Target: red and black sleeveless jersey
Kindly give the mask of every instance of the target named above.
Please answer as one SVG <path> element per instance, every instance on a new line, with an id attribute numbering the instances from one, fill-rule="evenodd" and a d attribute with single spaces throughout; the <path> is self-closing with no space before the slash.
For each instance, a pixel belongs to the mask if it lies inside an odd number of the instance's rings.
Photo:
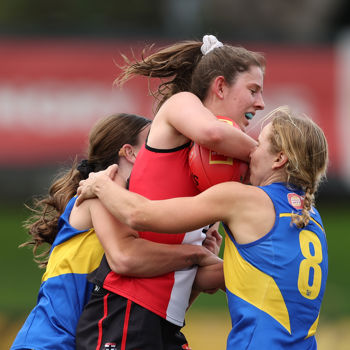
<path id="1" fill-rule="evenodd" d="M 182 326 L 197 268 L 195 267 L 152 278 L 135 278 L 118 275 L 109 269 L 106 259 L 104 258 L 100 268 L 90 280 L 106 289 L 123 296 L 137 303 L 173 323 L 177 325 Z M 145 145 L 140 150 L 130 178 L 129 189 L 150 199 L 163 199 L 197 195 L 198 191 L 192 179 L 188 163 L 188 155 L 191 142 L 170 150 L 155 149 Z M 140 237 L 156 242 L 170 244 L 201 244 L 205 236 L 201 229 L 191 232 L 182 232 L 177 234 L 157 233 L 147 231 L 139 233 Z"/>

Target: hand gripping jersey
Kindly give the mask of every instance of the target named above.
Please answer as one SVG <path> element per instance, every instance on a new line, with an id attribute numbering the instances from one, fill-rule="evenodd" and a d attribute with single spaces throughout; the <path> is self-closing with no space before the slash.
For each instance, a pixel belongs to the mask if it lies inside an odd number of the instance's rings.
<path id="1" fill-rule="evenodd" d="M 77 197 L 73 197 L 68 204 L 58 223 L 59 231 L 51 248 L 49 260 L 46 270 L 43 276 L 36 305 L 29 315 L 12 345 L 11 350 L 21 349 L 50 350 L 74 350 L 76 327 L 83 308 L 89 299 L 93 285 L 87 281 L 86 276 L 99 266 L 103 254 L 103 250 L 93 229 L 81 231 L 75 229 L 69 225 L 69 217 L 74 204 Z"/>
<path id="2" fill-rule="evenodd" d="M 104 288 L 129 299 L 178 326 L 183 326 L 184 318 L 197 268 L 193 267 L 188 269 L 174 272 L 151 278 L 132 278 L 119 275 L 111 271 L 107 275 L 103 284 Z M 173 149 L 165 150 L 155 149 L 145 145 L 141 148 L 131 174 L 129 187 L 130 191 L 136 192 L 150 199 L 164 199 L 185 196 L 194 196 L 198 193 L 190 173 L 188 162 L 189 143 Z M 201 229 L 194 231 L 175 234 L 144 232 L 139 232 L 140 237 L 156 242 L 171 244 L 201 244 L 205 237 Z"/>
<path id="3" fill-rule="evenodd" d="M 320 216 L 314 207 L 312 208 L 311 219 L 308 225 L 301 230 L 291 223 L 291 213 L 301 213 L 303 199 L 302 192 L 288 189 L 283 183 L 275 183 L 261 188 L 265 191 L 271 199 L 274 205 L 276 213 L 275 223 L 271 231 L 266 235 L 253 243 L 241 245 L 236 243 L 229 229 L 225 227 L 226 233 L 224 257 L 224 270 L 229 308 L 232 321 L 232 329 L 228 338 L 227 349 L 263 349 L 274 350 L 291 349 L 296 350 L 317 349 L 314 335 L 317 327 L 321 303 L 324 294 L 328 270 L 328 260 L 326 239 Z"/>

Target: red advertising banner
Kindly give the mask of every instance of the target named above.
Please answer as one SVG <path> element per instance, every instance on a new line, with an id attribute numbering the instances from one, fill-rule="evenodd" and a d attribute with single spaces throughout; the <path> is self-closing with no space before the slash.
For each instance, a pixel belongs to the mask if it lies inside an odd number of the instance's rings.
<path id="1" fill-rule="evenodd" d="M 152 117 L 152 99 L 148 93 L 147 79 L 134 79 L 122 89 L 113 86 L 113 82 L 119 73 L 115 60 L 120 59 L 120 51 L 129 55 L 132 45 L 116 42 L 95 43 L 75 41 L 2 41 L 0 60 L 0 165 L 33 165 L 61 161 L 85 150 L 89 130 L 94 122 L 98 119 L 114 113 L 125 112 L 144 115 L 148 117 Z"/>
<path id="2" fill-rule="evenodd" d="M 120 62 L 120 52 L 131 57 L 131 48 L 138 54 L 146 43 L 109 41 L 101 42 L 73 40 L 69 41 L 51 40 L 20 40 L 16 41 L 0 40 L 0 166 L 33 165 L 63 161 L 83 152 L 86 146 L 89 129 L 97 119 L 113 113 L 124 112 L 139 114 L 152 118 L 153 97 L 149 96 L 147 78 L 138 78 L 130 81 L 121 89 L 113 86 L 113 81 L 120 72 L 114 61 Z M 339 151 L 339 143 L 335 126 L 336 122 L 335 89 L 336 80 L 334 51 L 332 47 L 311 48 L 265 47 L 260 45 L 249 49 L 265 52 L 267 62 L 264 93 L 266 110 L 259 113 L 255 122 L 267 112 L 281 105 L 288 105 L 309 115 L 324 129 L 329 142 L 331 161 L 331 171 L 338 173 L 340 165 Z M 252 124 L 252 133 L 256 133 L 258 128 Z"/>

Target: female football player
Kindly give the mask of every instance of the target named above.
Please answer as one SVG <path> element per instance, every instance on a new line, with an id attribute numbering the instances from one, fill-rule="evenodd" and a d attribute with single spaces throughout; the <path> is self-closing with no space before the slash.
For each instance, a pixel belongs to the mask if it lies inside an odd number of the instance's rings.
<path id="1" fill-rule="evenodd" d="M 116 84 L 122 84 L 130 78 L 140 75 L 148 77 L 166 79 L 159 86 L 157 91 L 158 103 L 155 116 L 145 146 L 141 148 L 130 178 L 129 189 L 152 199 L 163 199 L 184 196 L 193 196 L 199 193 L 189 172 L 188 155 L 192 141 L 222 154 L 245 161 L 249 161 L 249 154 L 257 143 L 243 131 L 257 111 L 265 108 L 262 96 L 265 61 L 262 55 L 242 48 L 223 44 L 211 35 L 205 35 L 202 41 L 190 41 L 177 43 L 134 62 L 126 60 L 122 75 L 116 80 Z M 99 288 L 99 294 L 94 293 L 80 320 L 77 331 L 77 349 L 100 347 L 100 343 L 112 343 L 123 349 L 179 349 L 188 346 L 185 337 L 180 333 L 186 310 L 189 304 L 193 281 L 196 275 L 197 267 L 146 279 L 134 279 L 121 276 L 102 265 L 95 281 Z M 201 229 L 191 232 L 178 230 L 177 234 L 170 235 L 148 231 L 139 232 L 140 237 L 161 243 L 177 244 L 182 243 L 201 244 L 205 236 Z M 241 130 L 218 120 L 217 116 L 229 117 L 238 124 Z M 86 198 L 84 191 L 77 203 Z M 107 309 L 107 314 L 102 313 Z"/>
<path id="2" fill-rule="evenodd" d="M 24 245 L 33 246 L 35 259 L 41 267 L 46 267 L 39 293 L 37 304 L 31 312 L 17 336 L 11 349 L 42 349 L 71 350 L 75 349 L 75 334 L 77 323 L 84 306 L 90 298 L 93 284 L 87 281 L 87 275 L 99 266 L 104 251 L 97 238 L 101 231 L 105 231 L 107 226 L 114 230 L 114 234 L 125 230 L 103 207 L 98 200 L 86 201 L 77 210 L 74 205 L 77 197 L 75 196 L 79 181 L 87 177 L 90 172 L 104 169 L 111 164 L 118 164 L 124 181 L 128 178 L 140 147 L 145 141 L 151 121 L 145 118 L 130 114 L 116 114 L 98 121 L 90 133 L 88 155 L 79 165 L 73 164 L 71 170 L 59 177 L 50 188 L 49 195 L 36 203 L 33 216 L 28 220 L 27 227 L 32 238 Z M 114 246 L 114 254 L 119 263 L 118 268 L 119 273 L 126 273 L 138 276 L 153 276 L 155 271 L 163 273 L 204 263 L 213 255 L 203 247 L 190 245 L 174 246 L 162 245 L 138 238 L 137 232 L 126 228 L 129 235 L 127 245 L 121 244 Z M 37 255 L 37 250 L 44 242 L 50 246 L 49 251 Z M 96 216 L 103 220 L 104 226 L 100 227 L 96 220 Z M 138 253 L 136 257 L 134 253 L 136 249 Z"/>
<path id="3" fill-rule="evenodd" d="M 97 174 L 91 181 L 90 190 L 105 202 L 112 214 L 123 222 L 138 230 L 152 230 L 156 232 L 173 232 L 193 230 L 213 221 L 222 220 L 226 233 L 223 268 L 221 263 L 199 269 L 195 283 L 200 290 L 227 286 L 226 290 L 233 327 L 228 337 L 227 349 L 317 349 L 315 335 L 328 272 L 328 259 L 326 238 L 320 215 L 314 206 L 314 196 L 321 181 L 325 177 L 328 160 L 328 146 L 323 132 L 310 118 L 295 115 L 287 108 L 280 108 L 270 113 L 271 120 L 263 129 L 259 137 L 257 146 L 250 154 L 250 180 L 253 185 L 246 185 L 236 182 L 227 182 L 216 185 L 196 196 L 183 198 L 153 201 L 127 191 L 113 182 L 109 176 L 113 177 L 117 167 L 109 167 L 109 172 Z"/>

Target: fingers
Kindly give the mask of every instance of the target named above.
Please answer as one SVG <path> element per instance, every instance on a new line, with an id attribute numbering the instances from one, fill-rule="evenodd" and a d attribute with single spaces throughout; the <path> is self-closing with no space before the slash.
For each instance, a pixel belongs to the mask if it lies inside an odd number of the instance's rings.
<path id="1" fill-rule="evenodd" d="M 111 165 L 106 169 L 106 173 L 108 177 L 110 177 L 113 181 L 118 171 L 118 166 L 117 164 L 113 164 Z"/>
<path id="2" fill-rule="evenodd" d="M 222 242 L 222 237 L 220 233 L 218 231 L 218 224 L 216 224 L 211 227 L 210 227 L 206 233 L 206 238 L 203 243 L 203 247 L 204 246 L 213 253 L 217 255 L 220 253 L 220 250 Z"/>
<path id="3" fill-rule="evenodd" d="M 77 195 L 79 196 L 81 193 L 81 186 L 80 188 L 81 184 L 79 182 L 79 186 L 77 190 Z"/>
<path id="4" fill-rule="evenodd" d="M 82 196 L 78 194 L 78 197 L 76 201 L 76 206 L 79 206 L 83 201 L 83 200 Z"/>
<path id="5" fill-rule="evenodd" d="M 206 248 L 210 251 L 215 254 L 217 253 L 217 247 L 216 240 L 215 238 L 211 236 L 206 236 L 208 237 L 204 240 L 203 245 Z"/>
<path id="6" fill-rule="evenodd" d="M 220 233 L 219 232 L 219 222 L 216 223 L 210 227 L 206 233 L 207 237 L 214 237 L 215 240 L 216 238 L 217 243 L 221 244 L 222 240 L 222 237 Z"/>
<path id="7" fill-rule="evenodd" d="M 93 192 L 93 186 L 97 179 L 101 178 L 99 177 L 107 176 L 113 180 L 118 172 L 118 167 L 115 163 L 106 169 L 95 173 L 96 172 L 90 172 L 88 178 L 79 182 L 79 186 L 77 190 L 77 193 L 78 197 L 76 201 L 76 205 L 78 206 L 86 199 L 92 198 L 96 196 Z"/>
<path id="8" fill-rule="evenodd" d="M 216 243 L 221 245 L 222 241 L 222 237 L 220 233 L 216 230 L 214 230 L 210 232 L 211 235 L 214 240 L 215 238 Z"/>

